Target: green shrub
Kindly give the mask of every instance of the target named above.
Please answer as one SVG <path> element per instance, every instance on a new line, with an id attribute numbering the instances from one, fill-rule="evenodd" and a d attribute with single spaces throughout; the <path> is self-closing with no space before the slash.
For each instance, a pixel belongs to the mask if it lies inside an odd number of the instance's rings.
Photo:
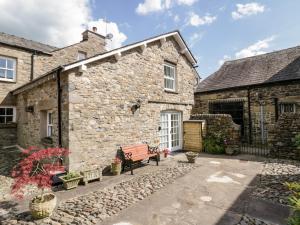
<path id="1" fill-rule="evenodd" d="M 221 135 L 210 135 L 204 138 L 204 146 L 205 150 L 207 153 L 216 154 L 224 154 L 225 152 L 224 140 Z"/>
<path id="2" fill-rule="evenodd" d="M 66 173 L 68 174 L 64 176 L 65 181 L 66 180 L 70 180 L 74 178 L 80 177 L 81 176 L 77 173 L 73 172 L 68 172 L 70 173 Z"/>
<path id="3" fill-rule="evenodd" d="M 293 214 L 288 218 L 288 224 L 291 225 L 299 225 L 300 223 L 300 183 L 296 182 L 291 182 L 293 183 L 285 183 L 285 187 L 286 185 L 293 193 L 293 194 L 289 199 L 290 206 L 291 206 L 293 210 Z"/>
<path id="4" fill-rule="evenodd" d="M 295 145 L 299 151 L 300 149 L 300 132 L 299 134 L 295 136 Z"/>

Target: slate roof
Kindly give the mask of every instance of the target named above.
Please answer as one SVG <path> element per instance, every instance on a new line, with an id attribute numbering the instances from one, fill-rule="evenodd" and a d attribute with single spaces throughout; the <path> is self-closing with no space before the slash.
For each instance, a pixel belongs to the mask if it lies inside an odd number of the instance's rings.
<path id="1" fill-rule="evenodd" d="M 16 47 L 17 47 L 29 50 L 35 50 L 40 52 L 49 53 L 57 49 L 56 47 L 44 44 L 34 41 L 30 40 L 20 37 L 18 37 L 14 35 L 7 34 L 3 32 L 0 32 L 0 43 L 11 46 Z"/>
<path id="2" fill-rule="evenodd" d="M 220 69 L 201 82 L 199 84 L 195 92 L 203 92 L 214 91 L 231 88 L 255 85 L 258 85 L 276 82 L 294 80 L 300 79 L 300 46 L 290 48 L 278 51 L 256 56 L 225 62 Z"/>

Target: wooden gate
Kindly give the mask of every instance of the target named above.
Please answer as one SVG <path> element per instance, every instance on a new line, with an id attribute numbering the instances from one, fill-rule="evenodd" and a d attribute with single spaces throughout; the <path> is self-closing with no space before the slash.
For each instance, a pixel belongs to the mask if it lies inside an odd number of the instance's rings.
<path id="1" fill-rule="evenodd" d="M 202 122 L 200 121 L 184 121 L 183 124 L 183 150 L 187 151 L 202 152 L 203 150 L 202 130 Z"/>

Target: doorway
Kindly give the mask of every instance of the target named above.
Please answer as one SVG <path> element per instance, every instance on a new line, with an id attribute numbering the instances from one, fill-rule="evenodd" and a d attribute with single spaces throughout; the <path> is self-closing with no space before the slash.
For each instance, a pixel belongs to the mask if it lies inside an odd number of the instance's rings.
<path id="1" fill-rule="evenodd" d="M 182 124 L 181 113 L 179 112 L 162 112 L 160 116 L 160 135 L 159 133 L 160 139 L 160 148 L 162 149 L 167 148 L 172 151 L 174 151 L 178 150 L 182 148 Z"/>

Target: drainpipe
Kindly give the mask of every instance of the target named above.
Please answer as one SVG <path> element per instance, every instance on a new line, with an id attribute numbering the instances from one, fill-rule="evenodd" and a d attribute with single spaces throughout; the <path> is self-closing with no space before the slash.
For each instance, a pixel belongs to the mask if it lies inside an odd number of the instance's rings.
<path id="1" fill-rule="evenodd" d="M 30 81 L 32 81 L 34 77 L 34 56 L 36 55 L 36 51 L 34 51 L 31 55 L 31 70 L 30 77 Z"/>
<path id="2" fill-rule="evenodd" d="M 61 72 L 62 68 L 58 68 L 56 72 L 57 80 L 56 78 L 57 84 L 57 99 L 58 117 L 58 147 L 62 147 L 62 120 L 61 113 L 62 115 L 61 108 L 61 95 L 62 91 L 61 86 Z"/>
<path id="3" fill-rule="evenodd" d="M 248 108 L 248 137 L 250 145 L 252 142 L 252 134 L 251 136 L 252 130 L 252 125 L 251 110 L 250 95 L 250 89 L 248 86 L 247 92 Z"/>

